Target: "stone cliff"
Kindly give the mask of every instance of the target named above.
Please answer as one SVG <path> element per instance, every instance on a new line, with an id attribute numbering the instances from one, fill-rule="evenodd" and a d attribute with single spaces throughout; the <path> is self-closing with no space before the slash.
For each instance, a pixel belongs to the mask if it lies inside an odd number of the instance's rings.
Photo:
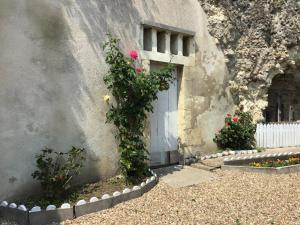
<path id="1" fill-rule="evenodd" d="M 263 111 L 267 106 L 268 89 L 274 76 L 280 74 L 291 73 L 294 71 L 299 71 L 300 63 L 300 1 L 290 0 L 240 0 L 236 1 L 232 0 L 199 0 L 208 17 L 209 27 L 210 34 L 215 38 L 218 45 L 223 50 L 232 79 L 229 83 L 231 91 L 234 96 L 235 103 L 241 108 L 247 111 L 251 111 L 256 121 L 263 119 Z"/>

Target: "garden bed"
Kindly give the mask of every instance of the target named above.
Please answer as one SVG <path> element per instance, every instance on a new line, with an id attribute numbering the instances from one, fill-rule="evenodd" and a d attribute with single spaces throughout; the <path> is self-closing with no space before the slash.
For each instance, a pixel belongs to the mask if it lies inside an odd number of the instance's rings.
<path id="1" fill-rule="evenodd" d="M 259 167 L 257 168 L 264 167 L 271 167 L 276 168 L 290 166 L 295 165 L 299 165 L 300 163 L 300 157 L 296 157 L 294 156 L 284 160 L 279 159 L 275 160 L 269 160 L 258 162 L 253 162 L 249 164 L 250 166 L 255 167 Z"/>
<path id="2" fill-rule="evenodd" d="M 41 196 L 33 196 L 28 198 L 16 200 L 16 204 L 22 204 L 26 201 L 26 207 L 31 208 L 37 205 L 45 209 L 49 204 L 60 205 L 64 203 L 64 202 L 68 202 L 72 205 L 76 204 L 79 200 L 84 199 L 89 199 L 95 196 L 100 196 L 107 193 L 111 193 L 122 190 L 126 188 L 132 188 L 134 185 L 128 185 L 123 177 L 119 175 L 105 180 L 97 181 L 99 182 L 90 183 L 80 186 L 73 188 L 68 195 L 68 196 L 62 199 L 53 199 L 50 201 L 46 199 Z"/>
<path id="3" fill-rule="evenodd" d="M 125 181 L 114 178 L 107 181 L 106 182 L 90 184 L 85 186 L 81 189 L 77 189 L 74 193 L 77 193 L 77 197 L 68 203 L 64 203 L 57 207 L 55 205 L 51 205 L 46 206 L 46 202 L 40 200 L 44 207 L 38 206 L 30 207 L 13 203 L 9 203 L 5 201 L 0 202 L 0 218 L 4 218 L 5 220 L 17 222 L 18 224 L 25 225 L 46 225 L 55 222 L 60 222 L 68 219 L 72 219 L 87 214 L 110 208 L 118 204 L 141 196 L 153 188 L 156 184 L 158 180 L 157 175 L 152 172 L 153 176 L 138 185 L 128 188 L 123 189 Z M 106 194 L 100 195 L 101 191 L 105 190 L 108 193 L 114 193 L 112 195 Z M 120 187 L 119 191 L 115 190 Z M 33 205 L 33 202 L 28 205 Z"/>
<path id="4" fill-rule="evenodd" d="M 296 172 L 300 172 L 300 152 L 293 153 L 293 152 L 285 153 L 264 154 L 251 156 L 240 157 L 242 156 L 237 157 L 225 158 L 224 160 L 224 164 L 221 169 L 228 170 L 236 170 L 248 172 L 259 172 L 271 174 L 280 174 Z"/>

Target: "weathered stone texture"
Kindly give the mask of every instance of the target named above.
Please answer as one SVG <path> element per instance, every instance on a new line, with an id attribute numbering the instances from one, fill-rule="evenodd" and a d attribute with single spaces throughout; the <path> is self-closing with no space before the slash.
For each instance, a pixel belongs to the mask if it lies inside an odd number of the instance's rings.
<path id="1" fill-rule="evenodd" d="M 225 0 L 218 1 L 214 0 L 200 0 L 201 3 L 208 16 L 210 34 L 215 37 L 227 58 L 227 64 L 233 78 L 230 82 L 231 90 L 235 97 L 235 101 L 240 107 L 252 112 L 256 121 L 262 119 L 262 110 L 266 108 L 267 104 L 267 90 L 271 83 L 273 77 L 278 74 L 282 74 L 300 65 L 299 56 L 300 28 L 300 3 L 294 0 L 283 1 L 281 0 L 271 0 L 265 1 L 257 0 L 253 1 L 247 0 L 241 0 L 237 1 Z"/>

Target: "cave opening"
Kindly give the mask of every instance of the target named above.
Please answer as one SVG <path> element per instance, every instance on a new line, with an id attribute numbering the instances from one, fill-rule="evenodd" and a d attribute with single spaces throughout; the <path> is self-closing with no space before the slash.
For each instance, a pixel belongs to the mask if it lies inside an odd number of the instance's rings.
<path id="1" fill-rule="evenodd" d="M 268 91 L 268 105 L 264 113 L 266 123 L 273 122 L 289 122 L 300 121 L 300 76 L 299 71 L 297 75 L 294 70 L 293 74 L 288 72 L 283 74 L 277 75 L 272 79 L 272 83 Z"/>

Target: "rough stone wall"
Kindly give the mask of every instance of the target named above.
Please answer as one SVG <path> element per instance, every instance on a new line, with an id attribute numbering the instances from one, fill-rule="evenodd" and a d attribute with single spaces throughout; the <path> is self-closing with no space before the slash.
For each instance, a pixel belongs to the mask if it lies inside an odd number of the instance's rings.
<path id="1" fill-rule="evenodd" d="M 262 111 L 267 107 L 267 90 L 271 83 L 272 79 L 275 75 L 284 73 L 288 70 L 296 70 L 300 57 L 299 49 L 300 37 L 300 2 L 293 0 L 240 0 L 236 1 L 232 0 L 200 0 L 201 4 L 208 16 L 210 34 L 215 37 L 217 43 L 219 44 L 227 58 L 227 64 L 230 72 L 233 78 L 230 82 L 231 91 L 234 95 L 234 99 L 237 105 L 247 111 L 250 110 L 253 114 L 255 122 L 263 118 Z"/>

